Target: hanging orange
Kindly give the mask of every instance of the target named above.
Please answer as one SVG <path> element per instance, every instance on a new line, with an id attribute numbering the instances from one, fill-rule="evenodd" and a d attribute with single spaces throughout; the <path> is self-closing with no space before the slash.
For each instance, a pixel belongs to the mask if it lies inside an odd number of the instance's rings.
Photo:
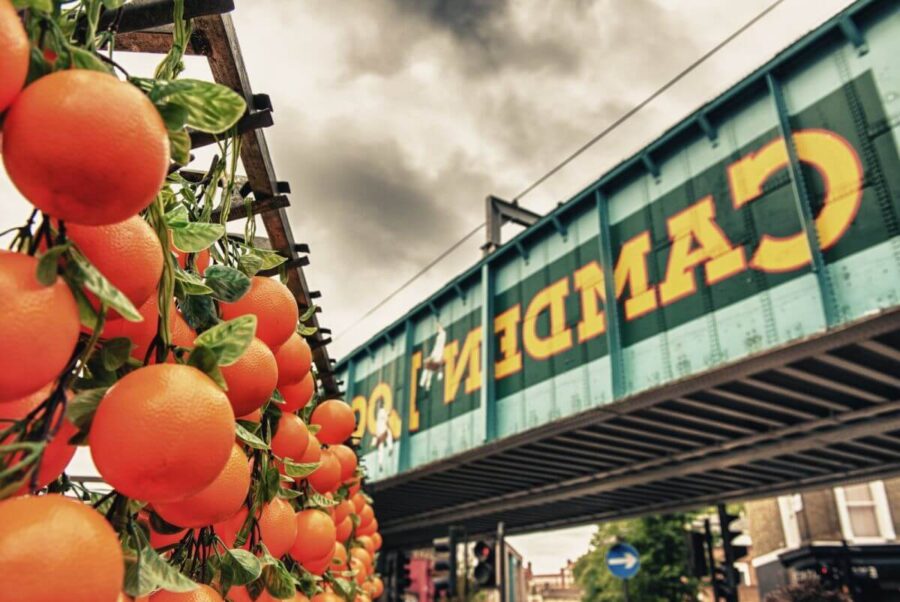
<path id="1" fill-rule="evenodd" d="M 276 349 L 287 341 L 295 330 L 299 316 L 296 300 L 288 288 L 279 281 L 267 277 L 255 276 L 247 293 L 237 301 L 232 303 L 220 302 L 222 316 L 226 321 L 243 315 L 254 314 L 258 318 L 256 336 L 272 349 Z"/>
<path id="2" fill-rule="evenodd" d="M 4 580 L 0 591 L 0 602 L 56 602 L 63 599 L 69 602 L 117 602 L 124 576 L 124 561 L 117 534 L 103 516 L 88 505 L 59 495 L 52 494 L 41 496 L 26 496 L 13 498 L 0 502 L 0 574 Z"/>
<path id="3" fill-rule="evenodd" d="M 297 536 L 289 554 L 298 562 L 302 563 L 319 559 L 332 552 L 336 539 L 336 528 L 334 522 L 328 514 L 316 509 L 302 510 L 296 514 L 297 530 Z"/>
<path id="4" fill-rule="evenodd" d="M 297 383 L 286 385 L 278 384 L 278 389 L 284 399 L 284 404 L 279 407 L 283 412 L 295 412 L 306 406 L 312 398 L 315 392 L 315 381 L 311 371 Z"/>
<path id="5" fill-rule="evenodd" d="M 150 602 L 224 602 L 222 597 L 213 589 L 209 585 L 199 584 L 196 589 L 186 592 L 179 593 L 161 590 L 154 594 L 150 598 Z"/>
<path id="6" fill-rule="evenodd" d="M 193 367 L 176 364 L 159 364 L 140 368 L 126 375 L 110 388 L 100 403 L 93 420 L 89 437 L 91 453 L 95 464 L 104 480 L 127 496 L 154 503 L 176 501 L 198 493 L 216 479 L 230 458 L 234 444 L 235 426 L 233 411 L 223 391 L 205 374 Z"/>
<path id="7" fill-rule="evenodd" d="M 310 440 L 310 436 L 306 425 L 296 414 L 282 414 L 279 420 L 275 434 L 272 438 L 271 443 L 272 453 L 281 458 L 289 458 L 298 463 L 304 455 Z"/>
<path id="8" fill-rule="evenodd" d="M 324 401 L 315 408 L 310 418 L 310 423 L 321 427 L 317 435 L 320 442 L 330 445 L 340 444 L 347 440 L 353 432 L 356 426 L 354 414 L 350 406 L 341 400 L 332 399 Z"/>
<path id="9" fill-rule="evenodd" d="M 71 291 L 61 278 L 50 286 L 45 286 L 36 279 L 38 260 L 28 255 L 0 250 L 0 355 L 3 359 L 3 368 L 0 372 L 0 402 L 13 401 L 34 393 L 58 377 L 69 361 L 75 349 L 80 327 L 80 320 L 77 306 Z"/>
<path id="10" fill-rule="evenodd" d="M 221 367 L 221 371 L 228 388 L 226 393 L 236 416 L 244 415 L 258 409 L 269 400 L 275 388 L 278 377 L 278 370 L 274 356 L 267 346 L 257 338 L 253 338 L 250 344 L 236 362 L 230 365 Z"/>
<path id="11" fill-rule="evenodd" d="M 310 373 L 312 361 L 311 349 L 306 340 L 294 331 L 285 343 L 279 347 L 275 355 L 278 366 L 278 387 L 298 383 Z"/>
<path id="12" fill-rule="evenodd" d="M 98 270 L 139 309 L 156 291 L 163 269 L 163 254 L 158 237 L 152 227 L 139 216 L 133 216 L 120 222 L 98 226 L 87 226 L 76 224 L 67 225 L 66 235 Z M 88 296 L 95 308 L 99 308 L 99 300 L 89 291 Z M 109 311 L 108 318 L 119 317 L 118 312 Z"/>
<path id="13" fill-rule="evenodd" d="M 340 445 L 335 445 L 330 448 L 339 461 L 341 466 L 341 482 L 344 483 L 354 478 L 358 464 L 358 459 L 356 453 L 348 446 L 342 444 Z"/>
<path id="14" fill-rule="evenodd" d="M 55 72 L 40 78 L 26 87 L 9 108 L 3 126 L 3 161 L 12 182 L 33 205 L 52 216 L 75 224 L 96 225 L 116 223 L 135 215 L 151 203 L 165 181 L 169 164 L 169 145 L 166 127 L 156 107 L 138 88 L 109 74 L 91 70 L 71 69 Z M 102 109 L 98 111 L 98 98 L 103 100 Z"/>
<path id="15" fill-rule="evenodd" d="M 321 450 L 320 464 L 318 468 L 311 474 L 307 478 L 310 485 L 318 492 L 323 494 L 333 492 L 337 490 L 341 483 L 341 464 L 330 448 Z"/>
<path id="16" fill-rule="evenodd" d="M 29 57 L 30 49 L 28 37 L 15 9 L 9 0 L 0 0 L 0 47 L 3 51 L 0 55 L 0 114 L 4 111 L 16 97 L 24 86 L 29 66 Z"/>
<path id="17" fill-rule="evenodd" d="M 153 504 L 155 511 L 167 522 L 173 525 L 190 528 L 201 527 L 222 521 L 234 515 L 241 507 L 249 491 L 251 479 L 251 469 L 248 459 L 238 445 L 234 445 L 226 465 L 212 483 L 197 493 L 179 501 Z"/>

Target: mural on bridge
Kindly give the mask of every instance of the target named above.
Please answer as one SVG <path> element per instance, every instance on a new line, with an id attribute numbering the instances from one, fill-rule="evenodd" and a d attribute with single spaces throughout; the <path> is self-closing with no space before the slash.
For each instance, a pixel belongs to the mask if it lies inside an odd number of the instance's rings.
<path id="1" fill-rule="evenodd" d="M 368 476 L 373 482 L 509 435 L 697 373 L 900 304 L 900 64 L 900 26 L 896 17 L 879 22 L 866 32 L 867 53 L 846 44 L 833 46 L 778 77 L 801 179 L 793 180 L 791 158 L 773 92 L 764 85 L 732 98 L 725 109 L 703 116 L 707 124 L 668 139 L 635 167 L 599 181 L 554 212 L 555 223 L 543 220 L 343 360 L 340 366 L 358 422 Z M 811 252 L 802 218 L 804 198 L 815 225 L 816 248 Z M 607 214 L 612 263 L 603 266 L 602 215 Z M 616 295 L 615 323 L 606 302 L 608 290 Z M 820 258 L 825 271 L 816 274 L 813 258 Z"/>

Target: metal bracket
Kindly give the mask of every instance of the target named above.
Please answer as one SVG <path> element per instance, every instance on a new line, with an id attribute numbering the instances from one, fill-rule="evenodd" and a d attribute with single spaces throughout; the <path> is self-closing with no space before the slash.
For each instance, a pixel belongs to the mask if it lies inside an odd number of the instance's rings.
<path id="1" fill-rule="evenodd" d="M 517 240 L 514 245 L 521 258 L 527 262 L 529 259 L 529 255 L 528 251 L 524 246 L 521 241 Z"/>
<path id="2" fill-rule="evenodd" d="M 465 292 L 458 281 L 457 281 L 452 284 L 452 286 L 458 297 L 464 304 L 466 300 Z"/>
<path id="3" fill-rule="evenodd" d="M 843 15 L 838 22 L 842 32 L 849 42 L 857 49 L 859 56 L 867 54 L 869 49 L 864 36 L 853 19 L 850 15 Z"/>
<path id="4" fill-rule="evenodd" d="M 557 215 L 553 215 L 551 218 L 551 222 L 559 235 L 565 239 L 567 236 L 567 227 Z"/>
<path id="5" fill-rule="evenodd" d="M 538 214 L 519 206 L 517 201 L 510 202 L 489 194 L 485 199 L 486 221 L 486 240 L 482 248 L 483 254 L 486 256 L 494 251 L 502 245 L 501 228 L 505 223 L 513 223 L 526 227 L 533 225 L 542 217 Z"/>
<path id="6" fill-rule="evenodd" d="M 659 167 L 649 154 L 645 152 L 641 154 L 641 160 L 646 169 L 650 172 L 653 177 L 658 179 L 660 176 L 660 169 Z"/>
<path id="7" fill-rule="evenodd" d="M 718 135 L 717 129 L 712 124 L 705 113 L 700 112 L 697 117 L 697 122 L 703 132 L 711 142 L 716 142 Z"/>

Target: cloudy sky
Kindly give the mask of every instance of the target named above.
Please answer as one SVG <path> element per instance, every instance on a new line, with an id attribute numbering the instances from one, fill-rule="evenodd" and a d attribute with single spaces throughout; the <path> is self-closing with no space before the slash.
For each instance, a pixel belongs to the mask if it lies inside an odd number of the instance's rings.
<path id="1" fill-rule="evenodd" d="M 273 97 L 276 125 L 266 132 L 279 179 L 292 183 L 290 216 L 296 240 L 309 243 L 313 251 L 307 279 L 323 293 L 321 322 L 339 335 L 330 352 L 338 357 L 384 326 L 478 258 L 483 235 L 476 236 L 375 314 L 356 325 L 358 318 L 445 249 L 483 221 L 483 198 L 490 193 L 509 199 L 774 0 L 364 0 L 242 0 L 233 15 L 254 89 Z M 525 206 L 542 213 L 574 192 L 850 2 L 846 0 L 785 0 L 764 20 L 548 182 L 521 200 Z M 587 549 L 588 528 L 513 540 L 540 573 L 552 571 Z M 28 208 L 6 181 L 0 177 L 0 227 L 20 224 Z M 189 75 L 203 77 L 207 72 L 200 58 L 190 63 Z M 153 63 L 133 57 L 127 64 L 148 66 Z"/>

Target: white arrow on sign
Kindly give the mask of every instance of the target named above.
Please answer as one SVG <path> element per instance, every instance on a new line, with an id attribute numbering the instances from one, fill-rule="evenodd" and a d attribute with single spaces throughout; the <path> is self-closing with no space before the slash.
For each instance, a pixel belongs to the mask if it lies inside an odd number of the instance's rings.
<path id="1" fill-rule="evenodd" d="M 624 565 L 625 568 L 629 570 L 635 566 L 639 560 L 637 556 L 627 551 L 623 556 L 614 558 L 612 558 L 608 561 L 610 565 Z"/>

